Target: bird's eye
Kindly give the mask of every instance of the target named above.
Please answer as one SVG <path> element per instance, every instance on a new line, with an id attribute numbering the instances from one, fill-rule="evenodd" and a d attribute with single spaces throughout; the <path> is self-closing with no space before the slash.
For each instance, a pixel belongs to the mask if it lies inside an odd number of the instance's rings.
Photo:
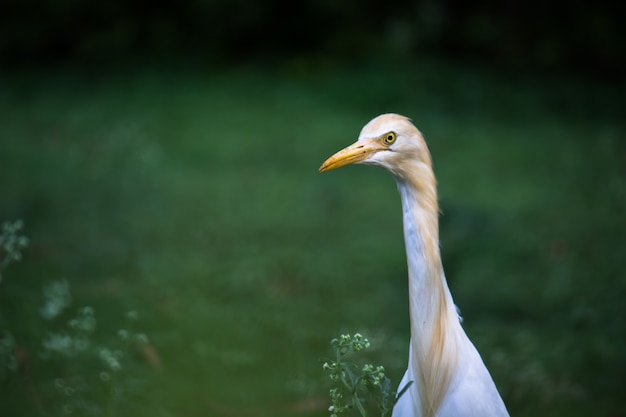
<path id="1" fill-rule="evenodd" d="M 384 137 L 384 142 L 389 145 L 396 141 L 396 134 L 393 132 L 388 132 Z"/>

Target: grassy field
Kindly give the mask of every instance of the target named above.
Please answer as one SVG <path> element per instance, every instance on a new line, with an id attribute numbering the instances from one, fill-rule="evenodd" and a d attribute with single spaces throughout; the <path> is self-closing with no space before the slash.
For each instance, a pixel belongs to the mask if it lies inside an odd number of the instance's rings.
<path id="1" fill-rule="evenodd" d="M 317 358 L 330 354 L 329 340 L 343 332 L 361 332 L 374 344 L 364 358 L 383 365 L 397 384 L 406 366 L 409 333 L 405 259 L 399 201 L 392 178 L 382 170 L 357 166 L 319 176 L 316 169 L 327 156 L 355 140 L 362 125 L 378 113 L 397 112 L 410 116 L 425 135 L 431 149 L 440 187 L 442 256 L 452 294 L 463 315 L 465 329 L 481 353 L 513 416 L 626 416 L 626 329 L 622 321 L 626 314 L 626 243 L 626 123 L 623 117 L 624 88 L 580 80 L 508 78 L 487 72 L 428 62 L 411 69 L 308 70 L 303 66 L 214 72 L 199 70 L 139 70 L 105 75 L 63 70 L 4 75 L 0 82 L 0 220 L 23 219 L 30 242 L 22 261 L 4 269 L 0 290 L 0 329 L 11 332 L 18 369 L 0 371 L 0 416 L 94 415 L 139 416 L 327 416 L 328 384 Z M 132 345 L 113 381 L 120 386 L 104 392 L 103 360 L 81 356 L 46 360 L 42 341 L 53 332 L 67 332 L 66 324 L 82 305 L 92 307 L 98 328 L 87 336 L 93 346 L 115 345 L 127 311 L 137 312 L 136 331 L 147 334 L 150 344 Z M 64 278 L 70 286 L 72 304 L 53 320 L 42 318 L 43 287 Z M 58 388 L 60 379 L 81 387 L 78 393 Z M 81 402 L 107 403 L 109 408 L 81 408 Z"/>

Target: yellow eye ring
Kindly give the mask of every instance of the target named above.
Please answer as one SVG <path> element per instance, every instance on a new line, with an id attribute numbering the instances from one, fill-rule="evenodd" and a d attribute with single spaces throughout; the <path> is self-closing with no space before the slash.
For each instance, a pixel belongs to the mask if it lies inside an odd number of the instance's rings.
<path id="1" fill-rule="evenodd" d="M 395 142 L 396 138 L 396 136 L 395 132 L 390 132 L 386 134 L 385 134 L 383 138 L 384 143 L 388 145 L 389 145 Z"/>

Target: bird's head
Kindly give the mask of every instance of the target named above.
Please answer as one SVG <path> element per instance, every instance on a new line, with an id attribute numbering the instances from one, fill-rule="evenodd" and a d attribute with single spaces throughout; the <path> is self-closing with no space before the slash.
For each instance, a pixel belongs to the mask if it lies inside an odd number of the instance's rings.
<path id="1" fill-rule="evenodd" d="M 363 164 L 379 166 L 386 169 L 397 177 L 405 177 L 411 167 L 420 162 L 430 167 L 431 163 L 430 153 L 420 132 L 406 117 L 395 114 L 383 114 L 373 119 L 363 127 L 356 142 L 334 154 L 323 163 L 319 169 L 321 173 L 350 164 Z"/>

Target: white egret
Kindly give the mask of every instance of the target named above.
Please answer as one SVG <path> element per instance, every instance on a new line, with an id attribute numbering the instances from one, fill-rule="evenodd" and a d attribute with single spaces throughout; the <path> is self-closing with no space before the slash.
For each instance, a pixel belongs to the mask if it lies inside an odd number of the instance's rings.
<path id="1" fill-rule="evenodd" d="M 445 278 L 439 250 L 438 207 L 436 184 L 429 151 L 421 133 L 407 118 L 396 114 L 384 114 L 375 118 L 363 127 L 357 142 L 336 153 L 324 162 L 319 170 L 324 172 L 350 164 L 365 164 L 383 167 L 395 177 L 401 198 L 408 271 L 411 340 L 407 370 L 399 387 L 413 381 L 408 391 L 400 398 L 393 411 L 393 417 L 495 417 L 508 416 L 507 410 L 481 357 L 463 330 Z"/>

